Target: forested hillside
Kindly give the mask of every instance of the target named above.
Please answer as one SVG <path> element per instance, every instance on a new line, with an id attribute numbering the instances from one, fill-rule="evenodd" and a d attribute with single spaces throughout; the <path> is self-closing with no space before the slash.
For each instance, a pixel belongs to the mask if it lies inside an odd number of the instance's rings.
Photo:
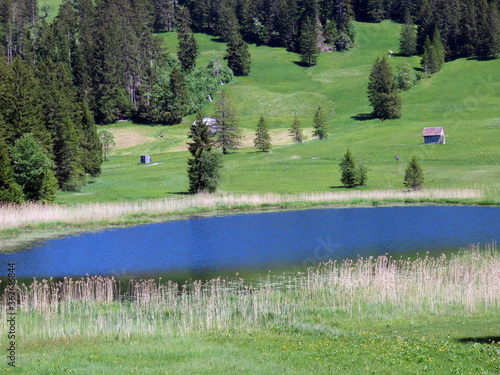
<path id="1" fill-rule="evenodd" d="M 500 49 L 500 2 L 496 0 L 421 0 L 417 1 L 403 0 L 184 0 L 85 0 L 63 1 L 58 8 L 42 5 L 36 0 L 0 0 L 0 102 L 0 136 L 3 144 L 0 162 L 4 171 L 0 188 L 0 201 L 39 200 L 52 201 L 56 189 L 77 190 L 86 183 L 86 175 L 98 176 L 103 158 L 102 149 L 95 123 L 107 124 L 128 118 L 141 123 L 168 124 L 180 123 L 183 117 L 201 110 L 220 84 L 232 82 L 233 75 L 248 75 L 252 69 L 248 43 L 282 47 L 299 54 L 302 67 L 316 65 L 321 52 L 347 51 L 356 44 L 355 19 L 374 22 L 390 19 L 403 23 L 399 54 L 407 55 L 421 54 L 424 73 L 438 72 L 442 60 L 450 60 L 460 57 L 495 58 Z M 197 66 L 198 46 L 193 31 L 213 34 L 214 39 L 226 43 L 225 61 L 215 58 L 204 66 Z M 166 45 L 161 33 L 177 32 L 177 45 Z M 37 156 L 30 165 L 19 162 L 25 154 Z M 39 170 L 37 176 L 25 177 L 33 169 Z M 24 179 L 39 181 L 35 184 L 21 183 Z M 177 49 L 177 55 L 168 52 Z"/>

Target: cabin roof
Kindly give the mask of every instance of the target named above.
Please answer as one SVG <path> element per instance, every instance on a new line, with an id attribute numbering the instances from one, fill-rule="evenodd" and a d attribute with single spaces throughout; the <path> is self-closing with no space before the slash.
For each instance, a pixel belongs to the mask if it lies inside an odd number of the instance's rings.
<path id="1" fill-rule="evenodd" d="M 445 133 L 443 127 L 425 127 L 423 130 L 423 137 L 432 136 L 436 136 L 445 135 Z"/>

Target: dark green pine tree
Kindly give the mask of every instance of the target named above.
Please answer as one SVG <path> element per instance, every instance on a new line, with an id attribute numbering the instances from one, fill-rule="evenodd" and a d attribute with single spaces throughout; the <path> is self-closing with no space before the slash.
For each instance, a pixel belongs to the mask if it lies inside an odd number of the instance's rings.
<path id="1" fill-rule="evenodd" d="M 196 58 L 198 55 L 198 46 L 196 40 L 192 31 L 190 27 L 191 21 L 188 8 L 185 8 L 180 11 L 178 20 L 178 24 L 177 37 L 179 41 L 178 46 L 178 50 L 177 55 L 182 67 L 185 72 L 189 72 L 193 70 L 196 64 Z"/>
<path id="2" fill-rule="evenodd" d="M 424 179 L 423 170 L 419 162 L 415 156 L 413 156 L 408 165 L 405 171 L 405 175 L 403 183 L 405 187 L 410 188 L 416 190 L 420 189 L 424 187 Z"/>
<path id="3" fill-rule="evenodd" d="M 317 61 L 319 56 L 320 50 L 318 46 L 318 29 L 314 20 L 308 17 L 304 21 L 301 26 L 301 29 L 299 41 L 299 50 L 301 57 L 301 63 L 305 66 L 309 67 L 317 64 Z"/>
<path id="4" fill-rule="evenodd" d="M 227 44 L 226 50 L 226 54 L 224 58 L 228 62 L 228 66 L 233 72 L 235 76 L 246 76 L 250 73 L 251 65 L 251 56 L 248 47 L 247 43 L 243 40 L 239 32 L 237 35 L 229 40 Z"/>
<path id="5" fill-rule="evenodd" d="M 12 164 L 7 147 L 3 139 L 0 136 L 0 203 L 22 203 L 22 190 L 20 186 L 16 183 L 14 177 L 14 173 Z"/>
<path id="6" fill-rule="evenodd" d="M 168 98 L 167 107 L 167 111 L 168 115 L 167 122 L 170 123 L 180 123 L 186 111 L 188 98 L 188 91 L 186 81 L 184 76 L 181 71 L 174 67 L 170 74 L 169 83 L 169 89 L 170 93 Z"/>
<path id="7" fill-rule="evenodd" d="M 84 136 L 82 140 L 83 160 L 82 162 L 85 172 L 94 177 L 100 176 L 101 170 L 101 165 L 103 161 L 103 146 L 98 134 L 94 118 L 85 100 L 82 100 L 81 105 L 81 125 Z"/>
<path id="8" fill-rule="evenodd" d="M 188 149 L 192 156 L 188 161 L 188 167 L 189 191 L 192 195 L 201 192 L 212 192 L 216 191 L 219 179 L 221 164 L 220 155 L 216 154 L 212 151 L 213 144 L 213 140 L 210 134 L 209 126 L 203 120 L 203 115 L 198 113 L 195 121 L 190 128 L 188 136 L 192 141 L 188 143 Z"/>
<path id="9" fill-rule="evenodd" d="M 313 132 L 313 136 L 318 137 L 320 140 L 328 137 L 328 132 L 325 121 L 323 112 L 321 108 L 321 106 L 319 106 L 314 116 L 313 121 L 313 126 L 314 130 Z"/>
<path id="10" fill-rule="evenodd" d="M 426 74 L 433 74 L 439 72 L 439 71 L 444 63 L 444 54 L 445 56 L 444 47 L 440 35 L 439 31 L 436 27 L 435 33 L 431 42 L 428 37 L 424 45 L 424 50 L 421 61 L 421 64 Z"/>
<path id="11" fill-rule="evenodd" d="M 373 116 L 384 120 L 397 118 L 401 117 L 402 100 L 399 94 L 398 89 L 386 57 L 385 56 L 381 59 L 377 58 L 373 66 L 369 77 L 368 92 L 368 97 L 373 109 Z"/>
<path id="12" fill-rule="evenodd" d="M 16 140 L 13 150 L 12 155 L 14 166 L 14 177 L 17 183 L 20 185 L 27 200 L 34 201 L 50 202 L 54 200 L 58 186 L 57 181 L 51 168 L 52 164 L 51 160 L 46 156 L 41 148 L 37 143 L 32 133 L 27 133 Z"/>
<path id="13" fill-rule="evenodd" d="M 384 6 L 387 3 L 383 0 L 368 0 L 368 13 L 370 17 L 371 20 L 375 22 L 379 22 L 386 18 L 386 14 L 387 14 L 386 10 Z"/>
<path id="14" fill-rule="evenodd" d="M 214 146 L 223 150 L 223 154 L 227 154 L 228 149 L 236 150 L 241 144 L 241 130 L 238 125 L 238 118 L 235 110 L 226 94 L 223 90 L 215 105 L 215 112 L 214 116 L 217 121 L 218 129 L 215 138 Z"/>
<path id="15" fill-rule="evenodd" d="M 50 61 L 39 63 L 39 68 L 37 72 L 40 80 L 42 109 L 44 121 L 52 139 L 52 152 L 54 156 L 54 172 L 61 189 L 73 191 L 85 184 L 85 177 L 81 145 L 83 136 L 81 130 L 75 123 L 80 120 L 78 115 L 79 109 L 76 103 L 76 97 L 72 81 L 64 64 L 63 63 L 55 64 Z"/>
<path id="16" fill-rule="evenodd" d="M 299 120 L 295 114 L 294 117 L 294 121 L 290 129 L 289 130 L 289 134 L 292 138 L 295 143 L 302 143 L 304 139 L 303 130 L 302 126 Z"/>
<path id="17" fill-rule="evenodd" d="M 347 188 L 351 188 L 355 187 L 359 185 L 359 170 L 355 158 L 348 148 L 346 154 L 343 156 L 339 165 L 341 172 L 341 183 Z"/>
<path id="18" fill-rule="evenodd" d="M 167 32 L 172 31 L 173 27 L 175 23 L 175 11 L 174 0 L 154 0 L 155 13 L 154 30 L 156 32 Z"/>
<path id="19" fill-rule="evenodd" d="M 406 22 L 401 28 L 399 43 L 399 51 L 400 55 L 407 56 L 412 56 L 416 54 L 417 50 L 417 36 L 415 26 L 410 22 Z"/>
<path id="20" fill-rule="evenodd" d="M 270 150 L 272 146 L 271 143 L 271 138 L 270 134 L 269 129 L 262 114 L 258 123 L 257 128 L 255 135 L 254 143 L 255 147 L 259 149 L 263 152 Z"/>

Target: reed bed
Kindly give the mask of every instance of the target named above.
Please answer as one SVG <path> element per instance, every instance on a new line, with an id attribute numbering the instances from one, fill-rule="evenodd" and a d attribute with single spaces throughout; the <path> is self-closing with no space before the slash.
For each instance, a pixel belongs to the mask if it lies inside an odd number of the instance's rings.
<path id="1" fill-rule="evenodd" d="M 364 259 L 325 262 L 302 273 L 274 276 L 248 282 L 238 277 L 232 280 L 217 278 L 204 283 L 196 281 L 180 286 L 170 281 L 152 280 L 131 280 L 128 285 L 123 285 L 113 278 L 93 276 L 78 279 L 66 278 L 61 281 L 35 280 L 29 285 L 16 285 L 18 300 L 18 330 L 23 340 L 52 339 L 80 336 L 87 337 L 108 336 L 125 339 L 135 335 L 193 334 L 243 332 L 268 329 L 295 330 L 307 328 L 334 331 L 333 323 L 346 319 L 398 319 L 428 315 L 445 315 L 487 313 L 498 313 L 500 309 L 500 257 L 495 244 L 480 249 L 478 245 L 450 257 L 407 259 L 393 259 L 386 256 Z M 0 326 L 7 331 L 7 316 L 6 295 L 2 295 Z M 325 321 L 318 325 L 319 311 Z"/>
<path id="2" fill-rule="evenodd" d="M 47 204 L 38 204 L 34 203 L 18 205 L 6 205 L 0 206 L 0 230 L 41 225 L 59 225 L 63 224 L 78 225 L 113 222 L 150 215 L 165 215 L 209 211 L 230 210 L 246 208 L 285 207 L 296 205 L 323 204 L 361 203 L 365 201 L 396 201 L 401 202 L 479 199 L 483 196 L 480 190 L 472 189 L 426 189 L 428 190 L 410 191 L 387 190 L 383 191 L 351 191 L 284 194 L 201 194 L 185 197 L 173 197 L 161 199 L 127 202 L 93 203 L 73 205 Z"/>

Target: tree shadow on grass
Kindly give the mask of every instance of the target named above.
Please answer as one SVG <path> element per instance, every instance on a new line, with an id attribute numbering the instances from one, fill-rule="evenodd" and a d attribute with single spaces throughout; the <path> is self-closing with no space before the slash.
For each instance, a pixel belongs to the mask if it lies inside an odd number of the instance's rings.
<path id="1" fill-rule="evenodd" d="M 350 117 L 353 119 L 357 121 L 363 121 L 372 120 L 376 118 L 372 113 L 366 114 L 368 113 L 364 113 L 362 114 L 358 114 Z"/>
<path id="2" fill-rule="evenodd" d="M 328 188 L 333 189 L 345 189 L 345 186 L 341 185 L 339 186 L 331 186 Z"/>
<path id="3" fill-rule="evenodd" d="M 170 194 L 175 195 L 184 195 L 182 196 L 191 195 L 195 195 L 189 192 L 185 191 L 186 192 L 169 192 Z"/>
<path id="4" fill-rule="evenodd" d="M 468 337 L 456 339 L 454 340 L 460 343 L 470 343 L 489 344 L 500 343 L 500 336 L 488 336 L 484 337 Z"/>

